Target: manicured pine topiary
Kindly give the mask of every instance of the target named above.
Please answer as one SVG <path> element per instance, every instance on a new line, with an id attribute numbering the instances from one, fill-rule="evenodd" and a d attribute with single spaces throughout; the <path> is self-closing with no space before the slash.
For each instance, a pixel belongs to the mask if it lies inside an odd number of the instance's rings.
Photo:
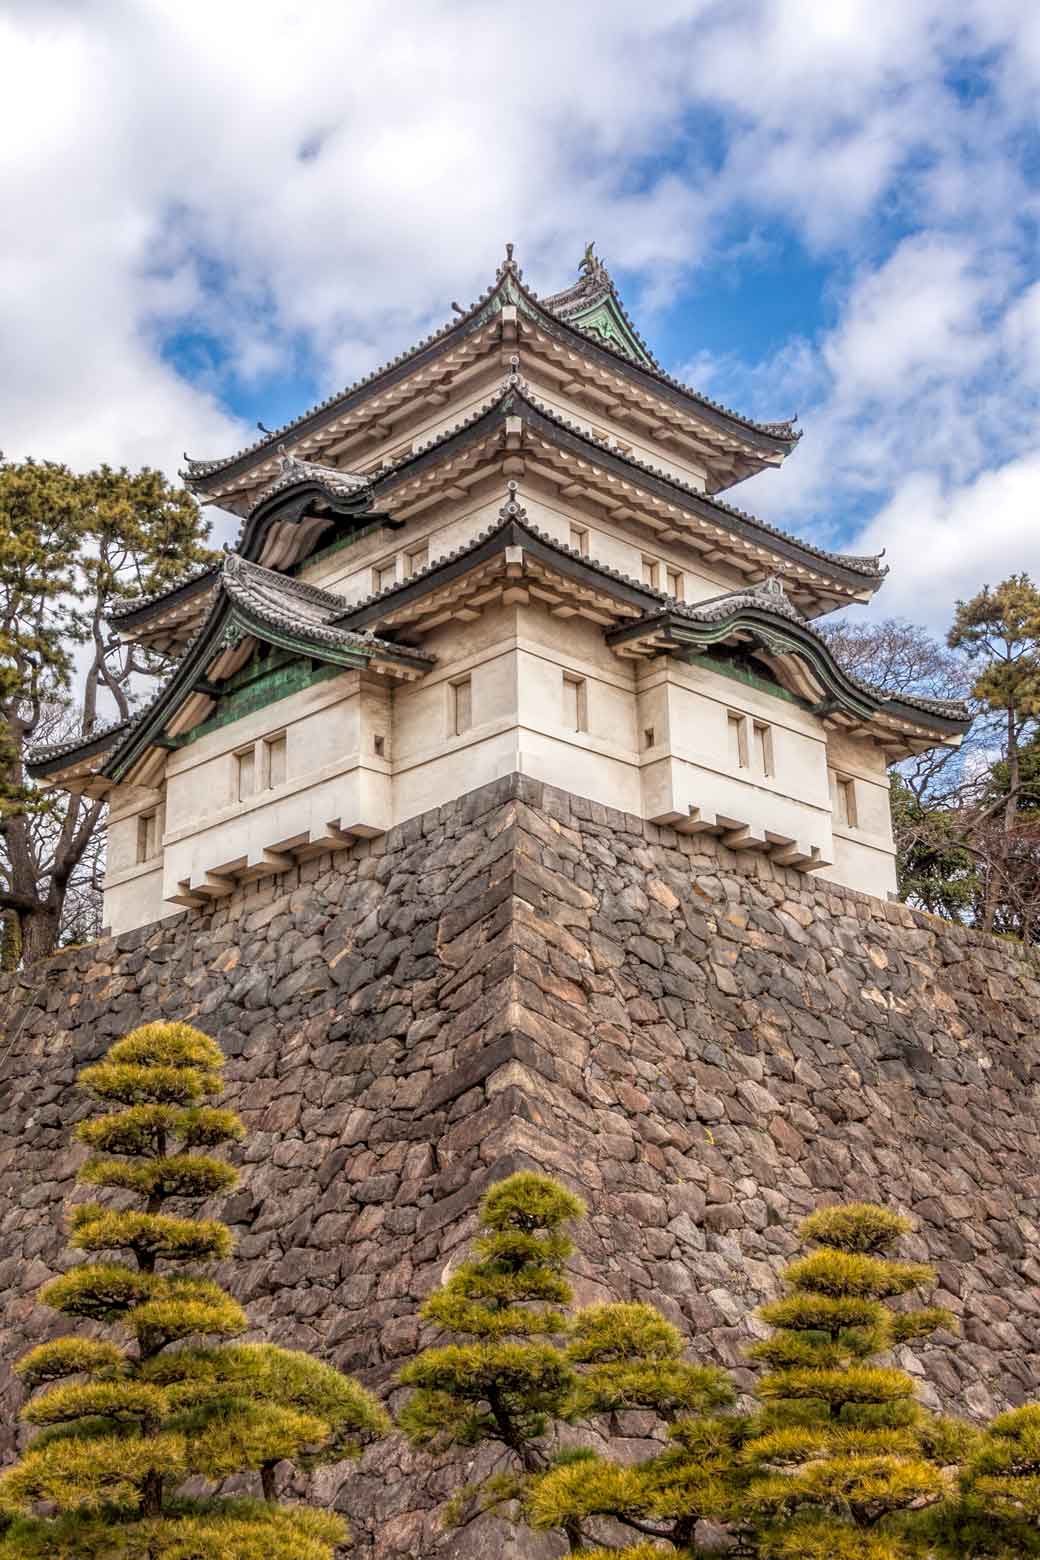
<path id="1" fill-rule="evenodd" d="M 398 1423 L 414 1443 L 439 1447 L 497 1442 L 510 1451 L 523 1472 L 534 1473 L 546 1465 L 543 1437 L 564 1411 L 575 1382 L 574 1370 L 556 1341 L 569 1327 L 564 1308 L 573 1294 L 563 1271 L 574 1246 L 561 1226 L 585 1212 L 581 1201 L 549 1178 L 522 1171 L 495 1185 L 482 1199 L 479 1216 L 482 1233 L 475 1242 L 478 1257 L 465 1263 L 423 1304 L 421 1316 L 464 1341 L 427 1349 L 401 1371 L 401 1384 L 415 1388 L 398 1416 Z"/>
<path id="2" fill-rule="evenodd" d="M 872 1204 L 851 1204 L 818 1211 L 800 1225 L 802 1242 L 815 1248 L 786 1268 L 787 1295 L 758 1312 L 777 1332 L 752 1347 L 751 1354 L 769 1368 L 757 1387 L 765 1405 L 744 1454 L 755 1475 L 747 1492 L 745 1521 L 756 1537 L 751 1552 L 768 1560 L 896 1560 L 921 1552 L 906 1516 L 932 1506 L 948 1493 L 943 1468 L 959 1459 L 972 1441 L 968 1427 L 930 1415 L 914 1399 L 912 1378 L 878 1358 L 896 1345 L 954 1325 L 949 1313 L 930 1305 L 896 1313 L 886 1302 L 932 1285 L 934 1274 L 927 1266 L 893 1259 L 890 1254 L 910 1226 L 908 1220 Z"/>
<path id="3" fill-rule="evenodd" d="M 117 1328 L 121 1341 L 66 1336 L 34 1348 L 17 1366 L 31 1396 L 22 1417 L 40 1430 L 21 1461 L 0 1478 L 0 1560 L 328 1560 L 347 1535 L 343 1521 L 330 1513 L 274 1503 L 274 1467 L 285 1458 L 300 1463 L 351 1454 L 390 1427 L 382 1408 L 359 1385 L 304 1355 L 261 1345 L 182 1346 L 190 1339 L 231 1339 L 248 1329 L 243 1309 L 214 1281 L 181 1271 L 184 1265 L 228 1257 L 232 1234 L 220 1221 L 166 1211 L 166 1204 L 196 1204 L 235 1185 L 236 1171 L 206 1151 L 242 1137 L 238 1116 L 209 1102 L 222 1090 L 223 1055 L 213 1040 L 184 1023 L 147 1023 L 111 1047 L 105 1060 L 82 1071 L 79 1082 L 96 1100 L 119 1108 L 78 1125 L 76 1136 L 94 1151 L 78 1175 L 81 1182 L 138 1196 L 140 1209 L 81 1203 L 71 1211 L 72 1244 L 92 1258 L 44 1286 L 40 1299 L 64 1314 Z M 249 1472 L 260 1475 L 267 1500 L 186 1498 L 178 1492 L 188 1480 L 216 1482 Z"/>
<path id="4" fill-rule="evenodd" d="M 651 1307 L 635 1303 L 601 1304 L 571 1313 L 572 1291 L 563 1271 L 573 1247 L 562 1226 L 585 1211 L 580 1201 L 552 1179 L 523 1172 L 499 1183 L 482 1200 L 476 1259 L 463 1263 L 423 1307 L 423 1317 L 463 1340 L 428 1349 L 401 1372 L 401 1382 L 415 1388 L 398 1419 L 414 1443 L 439 1447 L 496 1443 L 511 1453 L 515 1470 L 459 1492 L 453 1514 L 512 1503 L 524 1521 L 564 1532 L 574 1551 L 593 1541 L 588 1525 L 609 1514 L 639 1533 L 670 1533 L 675 1524 L 664 1520 L 671 1508 L 661 1489 L 668 1483 L 696 1484 L 702 1495 L 716 1474 L 714 1459 L 733 1461 L 728 1429 L 716 1431 L 714 1420 L 691 1418 L 730 1401 L 732 1394 L 721 1370 L 683 1363 L 679 1332 Z M 653 1411 L 675 1427 L 674 1445 L 646 1480 L 582 1448 L 556 1453 L 549 1433 L 558 1425 L 595 1422 L 632 1409 Z"/>
<path id="5" fill-rule="evenodd" d="M 1030 1404 L 998 1415 L 979 1437 L 963 1466 L 959 1482 L 959 1498 L 938 1509 L 931 1532 L 935 1554 L 945 1560 L 1025 1560 L 1029 1557 L 1040 1557 L 1040 1404 Z"/>
<path id="6" fill-rule="evenodd" d="M 591 1307 L 577 1314 L 565 1355 L 580 1373 L 567 1405 L 567 1418 L 586 1420 L 629 1410 L 655 1413 L 667 1444 L 640 1463 L 620 1463 L 585 1449 L 563 1455 L 544 1475 L 532 1482 L 524 1502 L 533 1527 L 588 1531 L 597 1519 L 610 1518 L 635 1533 L 692 1554 L 697 1524 L 707 1519 L 725 1523 L 734 1515 L 745 1478 L 739 1454 L 747 1422 L 726 1412 L 735 1397 L 727 1376 L 718 1367 L 683 1362 L 683 1338 L 675 1327 L 649 1305 L 623 1303 Z M 616 1552 L 624 1560 L 642 1560 L 645 1553 L 662 1553 L 642 1543 Z M 603 1428 L 609 1433 L 614 1427 L 608 1419 Z"/>

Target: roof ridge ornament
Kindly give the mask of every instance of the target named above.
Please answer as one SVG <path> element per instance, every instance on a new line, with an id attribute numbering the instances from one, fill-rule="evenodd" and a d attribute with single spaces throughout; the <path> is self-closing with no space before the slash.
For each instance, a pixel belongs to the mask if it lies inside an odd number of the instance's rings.
<path id="1" fill-rule="evenodd" d="M 754 590 L 756 594 L 776 597 L 786 601 L 786 593 L 783 579 L 780 575 L 772 573 L 754 586 Z"/>
<path id="2" fill-rule="evenodd" d="M 514 259 L 514 242 L 507 242 L 505 246 L 505 258 L 496 269 L 496 282 L 501 280 L 507 273 L 513 275 L 519 282 L 523 277 L 523 272 Z"/>
<path id="3" fill-rule="evenodd" d="M 507 499 L 498 512 L 502 520 L 514 520 L 527 521 L 527 509 L 517 500 L 518 486 L 514 480 L 510 480 L 507 484 Z"/>
<path id="4" fill-rule="evenodd" d="M 594 252 L 595 240 L 587 242 L 582 259 L 579 265 L 579 275 L 591 281 L 610 280 L 604 262 Z"/>

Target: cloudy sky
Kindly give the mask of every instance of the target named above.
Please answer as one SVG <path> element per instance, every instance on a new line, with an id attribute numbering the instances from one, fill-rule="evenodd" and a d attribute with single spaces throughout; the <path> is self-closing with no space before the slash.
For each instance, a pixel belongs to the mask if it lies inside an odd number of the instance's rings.
<path id="1" fill-rule="evenodd" d="M 273 427 L 414 342 L 489 284 L 507 238 L 539 291 L 566 284 L 591 237 L 666 367 L 737 408 L 768 418 L 800 414 L 806 437 L 786 467 L 737 489 L 735 500 L 821 543 L 888 552 L 893 571 L 880 605 L 941 627 L 954 597 L 1023 567 L 1040 575 L 1040 5 L 1028 0 L 606 0 L 592 7 L 528 0 L 514 7 L 485 0 L 310 0 L 306 5 L 247 0 L 0 0 L 0 446 L 8 456 L 157 464 L 174 474 L 181 454 L 219 456 L 252 439 L 257 418 Z"/>

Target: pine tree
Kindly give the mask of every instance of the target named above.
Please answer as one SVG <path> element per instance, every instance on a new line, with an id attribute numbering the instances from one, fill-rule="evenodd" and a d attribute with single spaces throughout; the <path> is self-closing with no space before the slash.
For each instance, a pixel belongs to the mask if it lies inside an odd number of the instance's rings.
<path id="1" fill-rule="evenodd" d="M 458 1516 L 474 1502 L 484 1510 L 511 1500 L 534 1527 L 560 1529 L 575 1551 L 591 1540 L 587 1524 L 609 1514 L 640 1534 L 693 1533 L 688 1511 L 720 1505 L 723 1468 L 733 1463 L 734 1432 L 729 1424 L 700 1416 L 730 1401 L 732 1393 L 721 1370 L 683 1363 L 680 1333 L 650 1306 L 634 1303 L 599 1304 L 571 1313 L 572 1292 L 563 1270 L 574 1247 L 561 1226 L 585 1211 L 579 1200 L 549 1178 L 522 1172 L 498 1184 L 482 1200 L 476 1259 L 463 1263 L 423 1307 L 423 1317 L 465 1341 L 429 1348 L 401 1372 L 402 1382 L 415 1388 L 398 1420 L 415 1443 L 435 1446 L 497 1444 L 511 1454 L 514 1471 L 462 1491 L 454 1504 Z M 625 1410 L 652 1410 L 673 1429 L 672 1445 L 642 1477 L 578 1446 L 560 1453 L 549 1434 L 560 1425 L 604 1423 Z M 679 1502 L 677 1489 L 683 1489 L 681 1517 L 669 1522 Z"/>
<path id="2" fill-rule="evenodd" d="M 970 600 L 957 602 L 954 622 L 948 636 L 949 647 L 962 650 L 978 668 L 971 694 L 1003 727 L 1005 782 L 973 823 L 971 843 L 979 850 L 985 877 L 979 920 L 987 932 L 999 924 L 1002 900 L 1022 898 L 1014 837 L 1023 824 L 1018 814 L 1023 785 L 1022 754 L 1040 719 L 1040 592 L 1026 573 L 1009 577 L 994 588 L 986 586 Z M 1035 918 L 1035 849 L 1027 852 L 1027 907 L 1016 905 L 1011 922 L 1024 919 L 1031 924 Z M 984 823 L 1000 812 L 1003 828 L 988 841 Z"/>
<path id="3" fill-rule="evenodd" d="M 539 1444 L 568 1401 L 575 1379 L 573 1369 L 554 1340 L 567 1330 L 566 1306 L 572 1295 L 563 1270 L 574 1245 L 560 1227 L 585 1211 L 579 1199 L 548 1178 L 523 1171 L 499 1183 L 483 1197 L 479 1217 L 483 1234 L 476 1240 L 477 1258 L 466 1262 L 423 1304 L 422 1317 L 468 1341 L 427 1349 L 401 1371 L 401 1383 L 415 1388 L 398 1417 L 399 1424 L 416 1444 L 443 1446 L 497 1442 L 510 1451 L 523 1471 L 531 1474 L 545 1466 L 545 1452 Z"/>
<path id="4" fill-rule="evenodd" d="M 977 1440 L 961 1471 L 959 1497 L 939 1510 L 929 1532 L 934 1544 L 933 1553 L 945 1560 L 1036 1560 L 1040 1553 L 1040 1404 L 1030 1404 L 998 1415 Z"/>
<path id="5" fill-rule="evenodd" d="M 237 1115 L 210 1102 L 222 1091 L 223 1054 L 212 1039 L 183 1023 L 146 1024 L 113 1045 L 103 1061 L 82 1071 L 79 1082 L 97 1102 L 118 1108 L 81 1122 L 75 1135 L 93 1151 L 79 1174 L 81 1182 L 123 1193 L 116 1209 L 91 1200 L 71 1209 L 72 1244 L 90 1258 L 44 1286 L 40 1300 L 67 1315 L 116 1328 L 124 1343 L 93 1337 L 65 1336 L 33 1349 L 17 1367 L 31 1395 L 22 1416 L 39 1430 L 21 1461 L 0 1478 L 0 1560 L 328 1560 L 347 1533 L 334 1515 L 274 1502 L 274 1465 L 350 1455 L 390 1426 L 379 1404 L 357 1384 L 303 1355 L 261 1345 L 180 1346 L 193 1339 L 233 1339 L 248 1328 L 245 1312 L 216 1282 L 181 1270 L 186 1265 L 227 1257 L 232 1245 L 230 1230 L 217 1220 L 168 1211 L 166 1205 L 196 1204 L 235 1185 L 236 1171 L 205 1151 L 243 1136 Z M 189 1480 L 216 1482 L 249 1472 L 260 1475 L 267 1500 L 185 1497 L 178 1491 Z M 144 1206 L 126 1207 L 128 1193 Z"/>
<path id="6" fill-rule="evenodd" d="M 80 474 L 57 462 L 6 462 L 0 456 L 0 912 L 5 922 L 0 957 L 7 968 L 47 956 L 67 935 L 66 909 L 70 898 L 98 904 L 89 857 L 99 835 L 104 805 L 78 795 L 62 796 L 31 784 L 25 773 L 26 754 L 33 746 L 93 733 L 105 705 L 121 719 L 126 718 L 141 677 L 163 670 L 161 659 L 122 639 L 105 626 L 109 609 L 132 596 L 163 589 L 187 570 L 218 558 L 205 545 L 210 526 L 187 490 L 170 486 L 160 472 L 147 468 L 134 472 L 106 467 Z"/>
<path id="7" fill-rule="evenodd" d="M 904 1516 L 938 1502 L 948 1490 L 943 1468 L 958 1459 L 972 1441 L 966 1426 L 930 1415 L 914 1400 L 912 1379 L 904 1372 L 877 1360 L 895 1346 L 953 1325 L 949 1313 L 930 1305 L 895 1312 L 886 1302 L 930 1286 L 935 1276 L 927 1266 L 896 1260 L 889 1255 L 910 1226 L 906 1219 L 873 1205 L 852 1204 L 818 1211 L 803 1222 L 799 1235 L 813 1250 L 786 1268 L 787 1296 L 762 1308 L 759 1316 L 777 1331 L 750 1351 L 769 1368 L 757 1391 L 766 1404 L 743 1454 L 755 1475 L 747 1492 L 743 1528 L 754 1533 L 752 1552 L 769 1560 L 894 1560 L 919 1551 Z"/>

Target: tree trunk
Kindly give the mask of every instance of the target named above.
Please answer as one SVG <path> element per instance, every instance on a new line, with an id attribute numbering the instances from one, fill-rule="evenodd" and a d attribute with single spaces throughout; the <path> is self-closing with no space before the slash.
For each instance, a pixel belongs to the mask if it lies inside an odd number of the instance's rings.
<path id="1" fill-rule="evenodd" d="M 4 913 L 2 919 L 2 933 L 0 933 L 0 971 L 10 973 L 18 969 L 22 959 L 22 944 L 21 927 L 18 915 L 12 910 Z"/>
<path id="2" fill-rule="evenodd" d="M 60 930 L 61 910 L 42 903 L 38 908 L 19 915 L 22 957 L 25 965 L 29 966 L 53 953 L 57 945 Z"/>
<path id="3" fill-rule="evenodd" d="M 1005 834 L 1011 834 L 1015 826 L 1018 808 L 1018 790 L 1020 782 L 1020 757 L 1018 741 L 1018 732 L 1014 706 L 1010 706 L 1007 713 L 1008 786 L 1008 797 L 1005 809 Z"/>
<path id="4" fill-rule="evenodd" d="M 1016 826 L 1018 806 L 1018 790 L 1020 782 L 1020 757 L 1018 741 L 1018 727 L 1014 705 L 1009 705 L 1007 712 L 1007 744 L 1008 794 L 1004 809 L 1004 836 L 1002 856 L 1002 865 L 1007 862 L 1009 854 L 1009 840 Z M 992 858 L 988 864 L 982 924 L 982 929 L 988 933 L 992 932 L 999 895 L 999 876 Z"/>
<path id="5" fill-rule="evenodd" d="M 154 1471 L 146 1475 L 142 1488 L 141 1507 L 141 1515 L 146 1518 L 154 1518 L 162 1515 L 163 1503 L 163 1477 L 161 1473 Z"/>

